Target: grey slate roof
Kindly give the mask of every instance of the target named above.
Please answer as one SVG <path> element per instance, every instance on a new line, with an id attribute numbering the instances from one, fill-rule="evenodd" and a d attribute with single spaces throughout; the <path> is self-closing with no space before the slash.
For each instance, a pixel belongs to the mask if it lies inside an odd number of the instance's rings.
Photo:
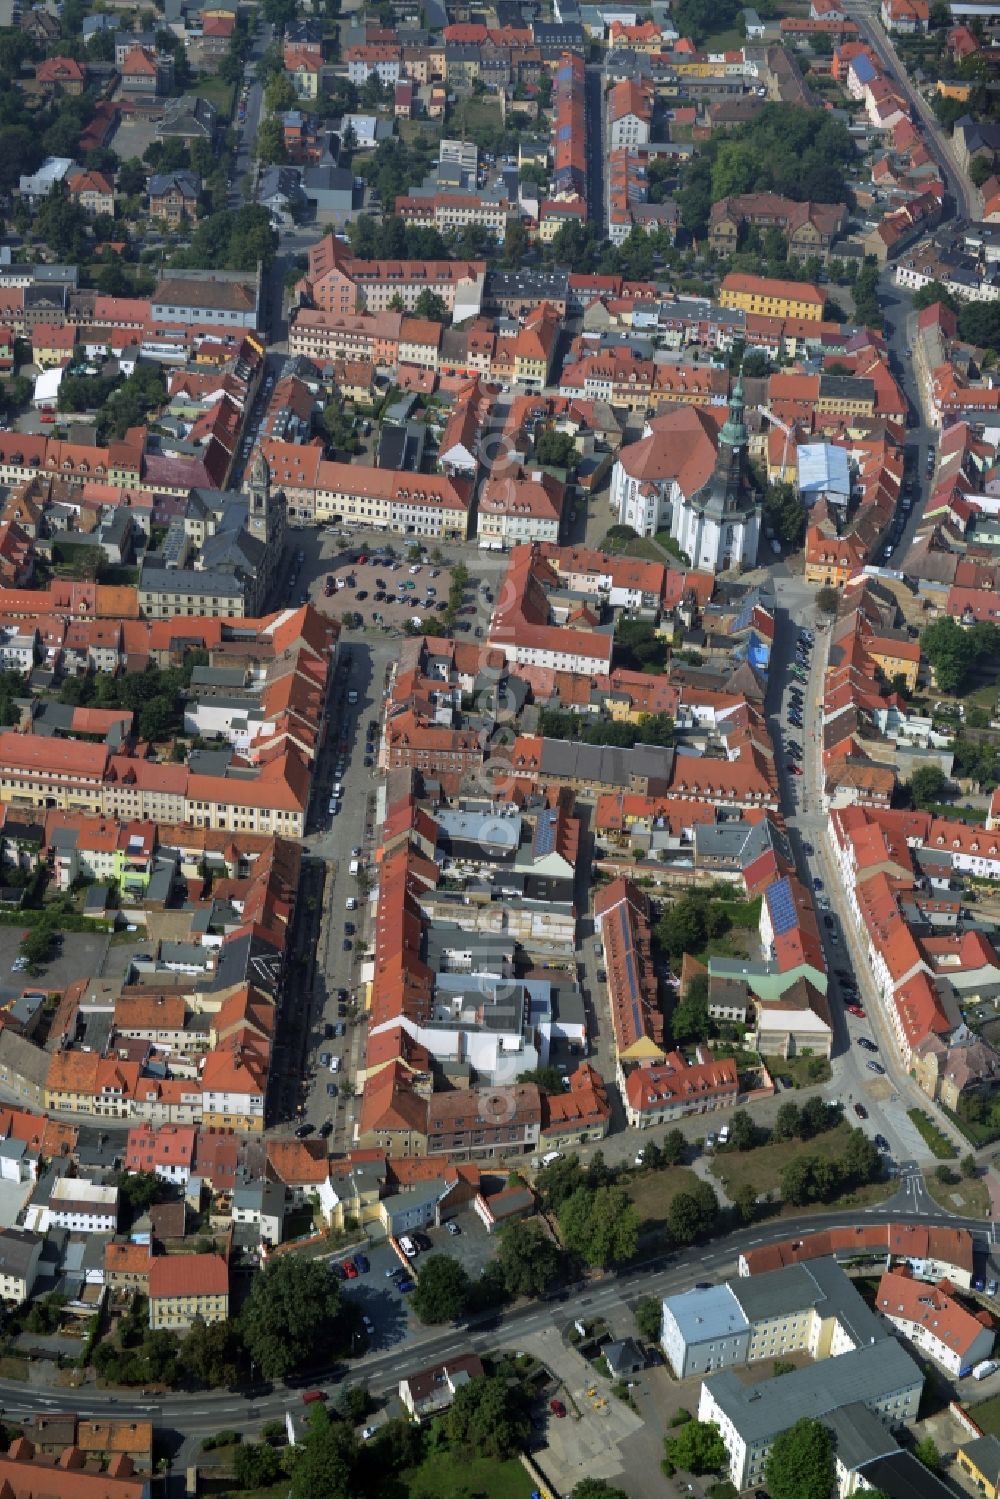
<path id="1" fill-rule="evenodd" d="M 881 1341 L 799 1369 L 791 1376 L 780 1376 L 752 1386 L 745 1385 L 732 1370 L 724 1370 L 705 1381 L 717 1403 L 748 1444 L 767 1443 L 802 1417 L 821 1419 L 830 1412 L 855 1403 L 872 1404 L 897 1391 L 909 1390 L 922 1385 L 922 1375 L 916 1363 L 892 1337 L 884 1337 Z"/>

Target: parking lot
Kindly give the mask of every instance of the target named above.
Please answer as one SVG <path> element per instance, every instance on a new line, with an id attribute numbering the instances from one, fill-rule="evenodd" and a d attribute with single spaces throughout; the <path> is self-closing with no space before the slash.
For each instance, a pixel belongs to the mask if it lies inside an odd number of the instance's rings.
<path id="1" fill-rule="evenodd" d="M 344 548 L 337 542 L 337 550 L 325 561 L 325 572 L 315 600 L 321 608 L 340 617 L 349 612 L 360 616 L 363 627 L 374 626 L 397 629 L 442 615 L 446 612 L 451 583 L 448 568 L 428 561 L 412 562 L 398 558 L 370 558 L 368 553 L 353 547 Z M 470 580 L 457 629 L 459 634 L 483 635 L 488 602 L 483 594 L 483 613 L 478 610 L 476 584 Z"/>
<path id="2" fill-rule="evenodd" d="M 24 971 L 12 971 L 14 962 L 18 959 L 22 932 L 28 929 L 17 926 L 0 926 L 0 995 L 7 997 L 19 994 L 27 988 L 63 989 L 72 981 L 83 976 L 102 974 L 118 976 L 122 973 L 135 943 L 110 944 L 108 935 L 95 932 L 64 932 L 52 945 L 50 958 L 40 966 L 37 974 L 31 975 Z M 136 933 L 136 942 L 141 941 L 140 935 Z"/>
<path id="3" fill-rule="evenodd" d="M 323 612 L 342 620 L 347 613 L 357 617 L 354 628 L 399 631 L 410 622 L 444 616 L 450 592 L 450 566 L 463 559 L 470 573 L 461 614 L 454 631 L 459 637 L 484 638 L 492 607 L 499 563 L 494 559 L 491 569 L 479 568 L 480 556 L 473 551 L 455 556 L 456 548 L 449 545 L 447 557 L 435 562 L 433 546 L 424 550 L 419 561 L 410 561 L 406 539 L 371 540 L 327 532 L 299 531 L 290 534 L 290 560 L 284 586 L 284 603 L 294 607 L 308 600 Z M 487 571 L 492 581 L 480 584 Z"/>

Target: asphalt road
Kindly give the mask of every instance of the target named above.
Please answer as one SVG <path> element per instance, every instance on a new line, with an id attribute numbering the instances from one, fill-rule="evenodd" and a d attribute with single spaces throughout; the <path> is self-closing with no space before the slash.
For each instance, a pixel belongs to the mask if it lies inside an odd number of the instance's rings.
<path id="1" fill-rule="evenodd" d="M 828 653 L 829 633 L 816 613 L 812 589 L 800 579 L 778 580 L 779 616 L 770 674 L 774 695 L 768 704 L 786 824 L 803 878 L 812 888 L 820 880 L 822 900 L 828 902 L 833 924 L 832 931 L 819 915 L 830 981 L 831 1015 L 834 1031 L 833 1079 L 829 1096 L 842 1100 L 850 1115 L 858 1101 L 868 1110 L 868 1120 L 849 1119 L 871 1134 L 882 1133 L 888 1139 L 893 1157 L 905 1170 L 915 1162 L 931 1164 L 930 1155 L 905 1113 L 913 1105 L 935 1110 L 901 1065 L 892 1030 L 868 962 L 829 841 L 828 817 L 821 798 L 823 677 Z M 789 657 L 794 654 L 796 637 L 803 624 L 814 630 L 816 638 L 804 687 L 802 728 L 788 728 Z M 866 1017 L 862 1020 L 847 1014 L 834 972 L 839 967 L 854 973 Z M 803 748 L 802 776 L 795 776 L 787 769 L 789 759 L 784 749 L 790 733 Z M 861 1036 L 874 1040 L 879 1049 L 877 1057 L 856 1044 Z M 874 1058 L 886 1069 L 881 1078 L 866 1065 Z M 947 1134 L 955 1134 L 945 1120 L 938 1120 Z"/>
<path id="2" fill-rule="evenodd" d="M 830 1228 L 866 1222 L 886 1222 L 914 1216 L 914 1197 L 902 1189 L 890 1203 L 861 1213 L 804 1214 L 755 1225 L 730 1235 L 725 1241 L 658 1258 L 597 1280 L 565 1288 L 563 1301 L 519 1304 L 503 1315 L 479 1317 L 462 1326 L 428 1328 L 406 1325 L 404 1347 L 396 1346 L 366 1356 L 350 1366 L 350 1377 L 363 1378 L 376 1396 L 394 1390 L 403 1376 L 469 1347 L 480 1351 L 500 1347 L 516 1347 L 517 1336 L 569 1321 L 584 1309 L 591 1318 L 624 1301 L 629 1304 L 681 1290 L 706 1273 L 722 1278 L 735 1272 L 739 1254 L 746 1248 Z M 39 1412 L 72 1411 L 83 1418 L 153 1419 L 158 1426 L 196 1437 L 237 1423 L 242 1430 L 283 1416 L 286 1409 L 298 1407 L 302 1390 L 279 1387 L 244 1396 L 229 1391 L 149 1400 L 87 1389 L 78 1392 L 29 1386 L 21 1382 L 0 1381 L 0 1412 L 12 1420 L 24 1420 Z M 932 1212 L 921 1216 L 922 1224 L 969 1228 L 982 1254 L 991 1248 L 988 1228 L 981 1223 Z M 313 1387 L 334 1390 L 346 1375 L 342 1372 L 330 1378 L 316 1378 Z"/>
<path id="3" fill-rule="evenodd" d="M 911 80 L 890 36 L 885 32 L 878 19 L 879 6 L 876 0 L 845 0 L 844 10 L 858 25 L 864 37 L 891 73 L 907 97 L 923 129 L 929 150 L 940 168 L 954 207 L 965 218 L 973 221 L 977 216 L 977 195 L 954 161 L 947 143 L 947 137 L 932 110 Z"/>

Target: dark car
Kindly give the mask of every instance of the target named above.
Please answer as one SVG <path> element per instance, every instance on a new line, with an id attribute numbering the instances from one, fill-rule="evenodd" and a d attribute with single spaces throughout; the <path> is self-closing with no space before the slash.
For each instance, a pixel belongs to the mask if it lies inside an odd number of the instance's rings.
<path id="1" fill-rule="evenodd" d="M 351 939 L 345 938 L 342 945 L 343 947 L 343 951 L 348 952 L 352 951 L 353 945 Z"/>
<path id="2" fill-rule="evenodd" d="M 366 1274 L 370 1271 L 370 1262 L 366 1255 L 359 1253 L 354 1255 L 354 1263 L 359 1273 Z"/>
<path id="3" fill-rule="evenodd" d="M 368 721 L 366 730 L 368 737 L 373 737 L 377 735 L 378 731 L 378 723 L 374 720 Z"/>
<path id="4" fill-rule="evenodd" d="M 296 1127 L 294 1132 L 296 1138 L 304 1138 L 314 1132 L 315 1126 L 309 1122 L 305 1122 Z"/>
<path id="5" fill-rule="evenodd" d="M 878 1149 L 883 1152 L 889 1152 L 889 1144 L 886 1138 L 880 1132 L 874 1136 L 874 1141 Z"/>
<path id="6" fill-rule="evenodd" d="M 355 934 L 355 925 L 351 922 L 345 920 L 344 927 L 344 931 L 345 935 L 352 936 Z"/>
<path id="7" fill-rule="evenodd" d="M 333 1038 L 334 1034 L 334 1027 L 332 1023 L 327 1022 L 324 1026 L 324 1039 L 329 1040 Z"/>
<path id="8" fill-rule="evenodd" d="M 374 767 L 374 761 L 373 756 L 367 755 L 364 757 L 363 764 L 364 768 L 370 769 Z"/>
<path id="9" fill-rule="evenodd" d="M 333 1121 L 328 1119 L 320 1126 L 319 1132 L 322 1138 L 326 1138 L 332 1133 L 333 1127 Z"/>
<path id="10" fill-rule="evenodd" d="M 873 1053 L 878 1053 L 878 1047 L 876 1043 L 867 1037 L 862 1036 L 858 1038 L 857 1043 L 861 1048 Z"/>
<path id="11" fill-rule="evenodd" d="M 333 1260 L 329 1262 L 330 1264 L 330 1270 L 337 1279 L 341 1281 L 346 1281 L 347 1277 L 346 1271 L 341 1263 Z"/>
<path id="12" fill-rule="evenodd" d="M 879 1063 L 871 1059 L 866 1065 L 869 1070 L 879 1075 L 885 1075 L 885 1068 Z"/>
<path id="13" fill-rule="evenodd" d="M 341 1018 L 346 1017 L 347 1011 L 347 1007 L 346 1003 L 340 1002 L 338 1005 L 338 1014 Z"/>
<path id="14" fill-rule="evenodd" d="M 349 996 L 347 988 L 339 988 L 337 991 L 337 998 L 339 1002 L 346 1002 Z"/>
<path id="15" fill-rule="evenodd" d="M 859 1102 L 854 1105 L 854 1110 L 858 1118 L 865 1119 L 868 1117 L 868 1112 L 864 1105 Z"/>

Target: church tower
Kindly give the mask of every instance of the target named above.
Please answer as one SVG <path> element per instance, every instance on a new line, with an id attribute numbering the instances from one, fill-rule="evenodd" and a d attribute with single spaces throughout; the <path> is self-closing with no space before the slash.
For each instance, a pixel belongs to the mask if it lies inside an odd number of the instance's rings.
<path id="1" fill-rule="evenodd" d="M 250 536 L 261 543 L 264 549 L 262 562 L 258 564 L 257 575 L 258 608 L 262 608 L 271 591 L 279 570 L 285 531 L 285 498 L 281 489 L 272 495 L 269 467 L 263 454 L 259 449 L 251 467 L 248 483 L 249 495 L 247 521 L 247 530 Z"/>
<path id="2" fill-rule="evenodd" d="M 756 564 L 761 522 L 761 502 L 755 490 L 748 463 L 748 440 L 742 375 L 741 371 L 731 391 L 728 416 L 720 431 L 714 469 L 702 488 L 679 506 L 672 532 L 694 567 L 715 571 L 740 571 Z"/>

